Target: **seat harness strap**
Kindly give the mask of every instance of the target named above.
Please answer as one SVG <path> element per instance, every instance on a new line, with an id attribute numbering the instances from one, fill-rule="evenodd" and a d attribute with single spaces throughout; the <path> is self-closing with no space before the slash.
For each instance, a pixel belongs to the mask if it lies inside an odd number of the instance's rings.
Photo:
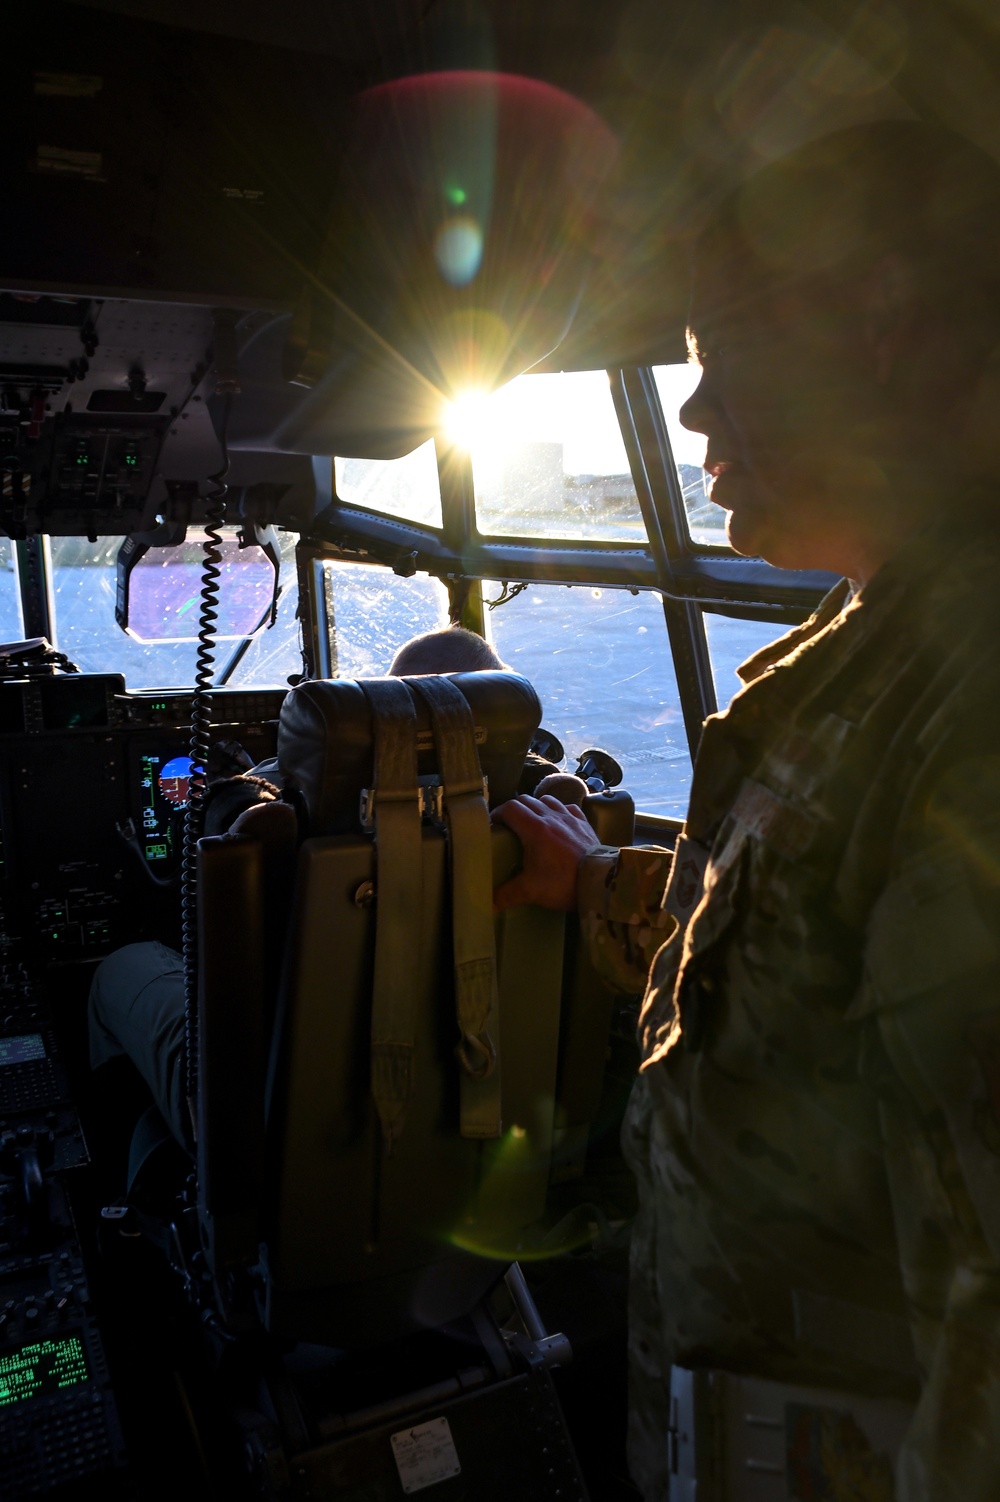
<path id="1" fill-rule="evenodd" d="M 415 1038 L 413 973 L 421 939 L 422 853 L 421 819 L 417 788 L 416 713 L 411 694 L 401 679 L 366 680 L 359 683 L 372 709 L 374 736 L 374 823 L 376 858 L 376 903 L 371 1058 L 371 1088 L 387 1152 L 391 1153 L 400 1135 L 412 1085 Z"/>
<path id="2" fill-rule="evenodd" d="M 460 1079 L 460 1132 L 465 1138 L 495 1138 L 501 1134 L 498 997 L 492 888 L 491 824 L 483 788 L 483 777 L 475 745 L 475 729 L 471 709 L 462 692 L 445 677 L 420 677 L 407 680 L 429 707 L 443 789 L 443 803 L 447 828 L 452 905 L 456 1012 L 459 1035 L 456 1053 L 462 1068 Z"/>

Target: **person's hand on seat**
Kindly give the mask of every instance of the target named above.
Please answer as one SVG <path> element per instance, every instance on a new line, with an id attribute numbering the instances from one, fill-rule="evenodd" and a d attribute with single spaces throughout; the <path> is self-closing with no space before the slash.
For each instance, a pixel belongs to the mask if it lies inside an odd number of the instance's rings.
<path id="1" fill-rule="evenodd" d="M 494 891 L 494 904 L 497 911 L 528 903 L 567 912 L 575 907 L 578 870 L 583 857 L 600 843 L 580 807 L 566 804 L 549 795 L 540 798 L 522 795 L 494 810 L 493 819 L 504 824 L 516 834 L 523 847 L 522 871 Z"/>

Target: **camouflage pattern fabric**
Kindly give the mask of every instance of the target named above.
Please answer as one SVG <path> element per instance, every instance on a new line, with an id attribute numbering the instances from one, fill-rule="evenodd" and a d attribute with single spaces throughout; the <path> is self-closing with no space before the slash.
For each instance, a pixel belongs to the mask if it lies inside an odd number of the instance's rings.
<path id="1" fill-rule="evenodd" d="M 911 540 L 853 601 L 835 591 L 811 621 L 743 666 L 744 690 L 704 727 L 685 836 L 707 855 L 702 892 L 688 923 L 655 922 L 663 875 L 648 852 L 596 853 L 580 877 L 581 911 L 601 973 L 627 990 L 660 935 L 640 1018 L 641 1071 L 624 1126 L 625 1153 L 639 1181 L 641 1207 L 632 1248 L 630 1462 L 647 1502 L 666 1499 L 669 1366 L 674 1362 L 917 1401 L 915 1416 L 901 1459 L 897 1502 L 994 1502 L 1000 1495 L 1000 536 L 967 528 L 960 544 L 939 530 Z"/>
<path id="2" fill-rule="evenodd" d="M 629 994 L 643 994 L 654 955 L 676 930 L 678 924 L 661 906 L 671 866 L 670 851 L 637 847 L 618 849 L 602 846 L 589 853 L 581 868 L 578 886 L 579 917 L 593 960 L 603 978 L 616 989 Z"/>

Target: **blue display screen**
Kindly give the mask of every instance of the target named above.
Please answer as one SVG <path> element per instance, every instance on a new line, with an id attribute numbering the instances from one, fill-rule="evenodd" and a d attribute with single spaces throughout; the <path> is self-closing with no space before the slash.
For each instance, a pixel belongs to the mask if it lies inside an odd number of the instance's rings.
<path id="1" fill-rule="evenodd" d="M 46 1055 L 44 1040 L 39 1033 L 0 1038 L 0 1067 L 44 1059 Z"/>
<path id="2" fill-rule="evenodd" d="M 184 811 L 189 801 L 192 761 L 189 756 L 178 754 L 170 756 L 144 753 L 141 757 L 139 781 L 141 796 L 141 839 L 144 856 L 149 863 L 172 862 L 179 854 L 183 828 Z"/>

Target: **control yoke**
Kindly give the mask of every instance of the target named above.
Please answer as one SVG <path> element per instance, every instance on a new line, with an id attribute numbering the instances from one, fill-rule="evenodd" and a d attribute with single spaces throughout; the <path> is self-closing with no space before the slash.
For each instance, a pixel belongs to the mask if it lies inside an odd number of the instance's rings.
<path id="1" fill-rule="evenodd" d="M 574 774 L 586 783 L 591 792 L 600 792 L 620 785 L 623 779 L 623 772 L 621 766 L 609 753 L 597 748 L 590 748 L 582 752 Z"/>

